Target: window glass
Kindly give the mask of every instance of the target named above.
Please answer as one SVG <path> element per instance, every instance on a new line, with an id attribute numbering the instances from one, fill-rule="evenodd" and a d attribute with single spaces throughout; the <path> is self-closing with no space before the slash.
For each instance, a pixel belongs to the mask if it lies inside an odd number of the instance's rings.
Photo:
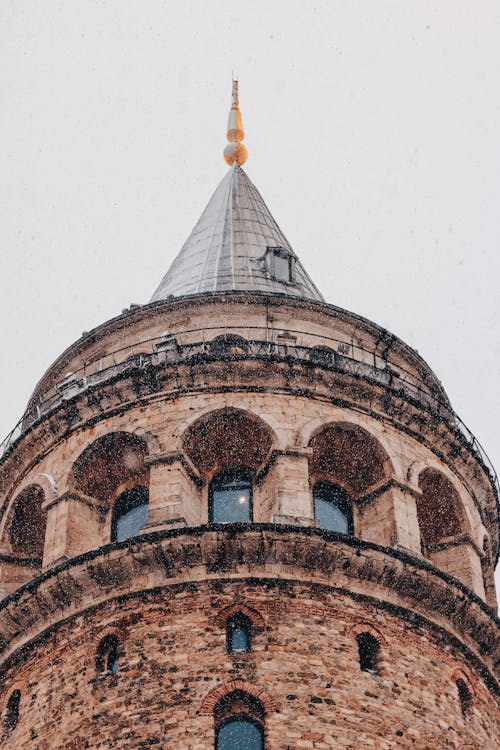
<path id="1" fill-rule="evenodd" d="M 141 526 L 147 523 L 148 519 L 148 490 L 144 487 L 138 487 L 126 491 L 119 497 L 114 506 L 112 524 L 112 541 L 121 541 L 130 538 L 139 534 Z"/>
<path id="2" fill-rule="evenodd" d="M 119 640 L 115 635 L 111 634 L 102 639 L 99 645 L 96 657 L 96 667 L 99 672 L 108 672 L 115 674 L 118 670 L 118 662 L 120 655 L 120 644 Z"/>
<path id="3" fill-rule="evenodd" d="M 313 493 L 315 518 L 319 523 L 320 528 L 346 534 L 352 534 L 353 530 L 351 501 L 347 492 L 341 488 L 328 482 L 321 481 L 315 485 Z"/>
<path id="4" fill-rule="evenodd" d="M 217 523 L 227 523 L 250 522 L 252 518 L 252 501 L 251 482 L 247 474 L 239 472 L 225 472 L 215 477 L 210 488 L 210 522 Z"/>
<path id="5" fill-rule="evenodd" d="M 236 652 L 246 652 L 250 651 L 250 639 L 251 625 L 249 619 L 241 614 L 237 614 L 228 620 L 227 627 L 227 649 L 229 653 Z"/>
<path id="6" fill-rule="evenodd" d="M 216 750 L 263 750 L 264 746 L 263 741 L 262 730 L 252 721 L 243 717 L 239 717 L 230 720 L 220 728 L 217 737 Z"/>

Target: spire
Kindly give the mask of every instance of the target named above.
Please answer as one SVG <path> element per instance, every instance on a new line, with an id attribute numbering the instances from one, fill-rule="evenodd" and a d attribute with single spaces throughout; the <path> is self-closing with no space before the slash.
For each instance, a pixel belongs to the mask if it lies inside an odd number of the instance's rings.
<path id="1" fill-rule="evenodd" d="M 195 227 L 155 292 L 151 301 L 163 300 L 172 295 L 177 296 L 233 290 L 256 292 L 276 293 L 322 301 L 322 296 L 304 269 L 258 191 L 241 167 L 235 162 L 217 188 Z"/>
<path id="2" fill-rule="evenodd" d="M 229 116 L 227 136 L 229 143 L 224 152 L 224 159 L 232 167 L 220 183 L 188 239 L 175 259 L 152 297 L 152 303 L 170 297 L 224 291 L 239 291 L 277 293 L 323 302 L 322 296 L 304 269 L 258 191 L 240 166 L 247 159 L 247 150 L 241 142 L 244 134 L 238 98 L 238 82 L 233 79 L 232 104 Z"/>
<path id="3" fill-rule="evenodd" d="M 246 162 L 248 155 L 247 149 L 241 142 L 244 138 L 244 134 L 241 114 L 239 108 L 239 98 L 238 81 L 233 79 L 232 86 L 232 104 L 228 118 L 227 139 L 229 143 L 224 150 L 224 158 L 227 164 L 231 166 L 235 163 L 241 165 Z"/>

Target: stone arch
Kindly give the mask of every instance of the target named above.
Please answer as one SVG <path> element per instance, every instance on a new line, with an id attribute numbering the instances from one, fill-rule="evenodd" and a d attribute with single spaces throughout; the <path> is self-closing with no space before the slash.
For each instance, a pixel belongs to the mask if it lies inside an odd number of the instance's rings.
<path id="1" fill-rule="evenodd" d="M 41 485 L 37 483 L 28 485 L 14 499 L 11 507 L 10 516 L 7 526 L 9 543 L 12 553 L 23 557 L 36 558 L 41 558 L 43 554 L 47 517 L 46 511 L 43 507 L 45 499 L 45 494 Z"/>
<path id="2" fill-rule="evenodd" d="M 265 713 L 277 711 L 278 707 L 276 701 L 266 689 L 255 684 L 245 680 L 236 679 L 221 685 L 219 685 L 209 691 L 204 697 L 200 706 L 200 714 L 205 715 L 213 713 L 215 708 L 219 702 L 232 693 L 237 692 L 246 693 L 260 703 Z"/>
<path id="3" fill-rule="evenodd" d="M 276 443 L 276 436 L 267 423 L 249 411 L 228 407 L 213 411 L 209 411 L 197 418 L 185 431 L 182 437 L 182 445 L 185 453 L 204 479 L 208 482 L 217 472 L 231 468 L 246 468 L 256 473 L 268 459 L 272 448 Z"/>
<path id="4" fill-rule="evenodd" d="M 355 423 L 349 422 L 332 422 L 318 427 L 309 440 L 309 447 L 313 449 L 309 464 L 311 483 L 322 480 L 335 483 L 344 489 L 354 498 L 365 493 L 372 487 L 379 484 L 393 474 L 393 466 L 387 453 L 378 440 L 369 431 Z"/>
<path id="5" fill-rule="evenodd" d="M 111 504 L 120 492 L 140 484 L 149 485 L 149 472 L 146 466 L 147 444 L 145 439 L 133 433 L 125 432 L 110 432 L 95 439 L 78 457 L 71 468 L 69 486 L 74 490 L 96 499 L 100 502 L 106 504 Z"/>
<path id="6" fill-rule="evenodd" d="M 464 509 L 461 502 L 459 494 L 449 479 L 439 470 L 432 468 L 427 468 L 419 473 L 418 482 L 421 493 L 417 498 L 417 516 L 424 548 L 429 549 L 447 539 L 457 538 L 469 530 Z"/>
<path id="7" fill-rule="evenodd" d="M 58 489 L 57 484 L 53 476 L 47 473 L 40 473 L 36 475 L 37 484 L 41 486 L 44 492 L 45 496 L 45 502 L 49 503 L 56 499 L 58 495 Z"/>

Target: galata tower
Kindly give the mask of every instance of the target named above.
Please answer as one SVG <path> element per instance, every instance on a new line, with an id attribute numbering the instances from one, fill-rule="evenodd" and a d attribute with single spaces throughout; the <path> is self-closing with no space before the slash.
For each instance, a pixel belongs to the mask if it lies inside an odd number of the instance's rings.
<path id="1" fill-rule="evenodd" d="M 247 156 L 235 82 L 224 157 L 230 166 L 188 239 L 147 305 L 133 306 L 72 343 L 42 377 L 17 428 L 2 446 L 0 552 L 0 748 L 11 750 L 391 750 L 498 750 L 500 746 L 500 646 L 493 572 L 499 551 L 498 483 L 487 457 L 453 410 L 438 378 L 413 349 L 373 322 L 325 302 L 242 166 Z"/>

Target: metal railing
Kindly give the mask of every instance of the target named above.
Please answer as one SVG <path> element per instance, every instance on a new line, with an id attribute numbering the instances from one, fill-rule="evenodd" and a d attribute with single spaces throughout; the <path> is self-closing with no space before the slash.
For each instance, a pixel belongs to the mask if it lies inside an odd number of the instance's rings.
<path id="1" fill-rule="evenodd" d="M 311 367 L 318 366 L 370 380 L 416 403 L 441 420 L 457 435 L 482 462 L 500 497 L 500 489 L 497 474 L 485 451 L 473 434 L 442 397 L 442 393 L 432 381 L 417 381 L 415 374 L 390 361 L 379 352 L 332 339 L 328 342 L 343 346 L 343 353 L 328 346 L 299 346 L 294 343 L 281 343 L 279 339 L 273 341 L 245 339 L 241 337 L 227 335 L 208 341 L 181 344 L 172 336 L 157 337 L 119 349 L 97 360 L 87 363 L 78 370 L 65 376 L 58 384 L 37 398 L 35 403 L 31 403 L 14 428 L 0 444 L 0 460 L 15 444 L 22 434 L 65 402 L 93 387 L 120 375 L 163 365 L 188 364 L 226 360 L 259 359 L 306 364 Z"/>

